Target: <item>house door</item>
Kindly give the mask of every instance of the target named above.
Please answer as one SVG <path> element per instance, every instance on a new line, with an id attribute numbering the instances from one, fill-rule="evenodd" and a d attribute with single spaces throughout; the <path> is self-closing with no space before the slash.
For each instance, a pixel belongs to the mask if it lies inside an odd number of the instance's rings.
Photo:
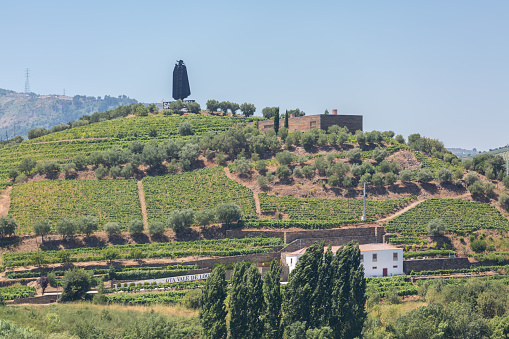
<path id="1" fill-rule="evenodd" d="M 389 276 L 388 275 L 388 269 L 387 268 L 383 268 L 383 277 Z"/>

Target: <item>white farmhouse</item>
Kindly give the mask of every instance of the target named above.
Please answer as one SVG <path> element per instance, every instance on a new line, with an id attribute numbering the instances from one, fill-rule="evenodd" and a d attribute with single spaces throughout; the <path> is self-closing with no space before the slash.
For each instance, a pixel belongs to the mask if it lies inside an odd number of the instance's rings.
<path id="1" fill-rule="evenodd" d="M 375 243 L 371 244 L 358 245 L 361 253 L 361 262 L 364 267 L 364 272 L 366 277 L 375 277 L 399 275 L 403 274 L 403 249 L 392 246 L 392 245 L 380 243 Z M 286 263 L 289 267 L 289 272 L 291 272 L 296 266 L 299 259 L 305 252 L 307 248 L 303 248 L 297 251 L 286 254 Z M 332 246 L 332 252 L 336 253 L 340 246 Z M 327 250 L 327 247 L 324 248 L 324 254 Z"/>

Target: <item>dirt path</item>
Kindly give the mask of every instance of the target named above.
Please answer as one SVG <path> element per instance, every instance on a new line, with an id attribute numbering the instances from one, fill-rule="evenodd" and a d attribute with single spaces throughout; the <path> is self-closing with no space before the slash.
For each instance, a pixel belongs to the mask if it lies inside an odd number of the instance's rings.
<path id="1" fill-rule="evenodd" d="M 30 144 L 37 144 L 56 143 L 60 142 L 77 141 L 81 141 L 96 140 L 113 139 L 113 137 L 99 137 L 95 138 L 87 138 L 69 139 L 60 140 L 48 141 L 36 142 Z"/>
<path id="2" fill-rule="evenodd" d="M 142 180 L 138 180 L 137 183 L 138 189 L 138 193 L 141 206 L 142 214 L 143 221 L 145 228 L 148 228 L 148 221 L 146 205 Z"/>
<path id="3" fill-rule="evenodd" d="M 253 192 L 253 196 L 255 203 L 256 212 L 259 217 L 261 215 L 261 211 L 260 202 L 258 196 L 258 191 L 260 190 L 255 189 L 251 189 Z M 244 182 L 239 181 L 237 177 L 231 174 L 228 167 L 224 167 L 224 171 L 226 176 L 230 179 L 235 181 L 244 186 L 247 187 Z"/>
<path id="4" fill-rule="evenodd" d="M 9 211 L 10 201 L 10 193 L 12 189 L 12 186 L 8 186 L 1 194 L 0 199 L 0 216 L 7 216 Z"/>

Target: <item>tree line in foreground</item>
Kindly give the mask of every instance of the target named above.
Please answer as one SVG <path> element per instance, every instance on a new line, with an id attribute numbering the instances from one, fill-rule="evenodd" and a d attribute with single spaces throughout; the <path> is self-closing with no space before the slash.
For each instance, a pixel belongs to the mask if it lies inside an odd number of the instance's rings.
<path id="1" fill-rule="evenodd" d="M 360 336 L 366 315 L 364 305 L 366 300 L 365 296 L 366 282 L 360 260 L 360 251 L 358 245 L 351 242 L 337 251 L 334 255 L 330 247 L 324 252 L 324 242 L 310 246 L 290 275 L 288 283 L 284 288 L 280 284 L 281 269 L 274 260 L 269 270 L 263 278 L 256 267 L 244 262 L 236 264 L 231 277 L 229 289 L 225 276 L 225 266 L 219 266 L 214 269 L 202 291 L 200 316 L 204 338 L 269 338 L 274 339 L 283 338 L 354 338 Z"/>

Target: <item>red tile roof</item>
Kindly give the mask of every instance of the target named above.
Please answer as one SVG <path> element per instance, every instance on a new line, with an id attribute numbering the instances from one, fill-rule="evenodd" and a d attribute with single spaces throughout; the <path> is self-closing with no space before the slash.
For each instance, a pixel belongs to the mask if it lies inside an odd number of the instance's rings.
<path id="1" fill-rule="evenodd" d="M 394 246 L 388 244 L 382 243 L 374 243 L 370 244 L 367 244 L 359 245 L 360 252 L 369 251 L 392 250 L 396 250 L 401 249 Z M 288 255 L 300 255 L 304 254 L 307 249 L 307 247 L 298 250 L 290 253 Z M 338 249 L 342 247 L 343 246 L 331 246 L 332 253 L 336 253 Z M 327 250 L 328 246 L 324 247 L 324 254 Z"/>

